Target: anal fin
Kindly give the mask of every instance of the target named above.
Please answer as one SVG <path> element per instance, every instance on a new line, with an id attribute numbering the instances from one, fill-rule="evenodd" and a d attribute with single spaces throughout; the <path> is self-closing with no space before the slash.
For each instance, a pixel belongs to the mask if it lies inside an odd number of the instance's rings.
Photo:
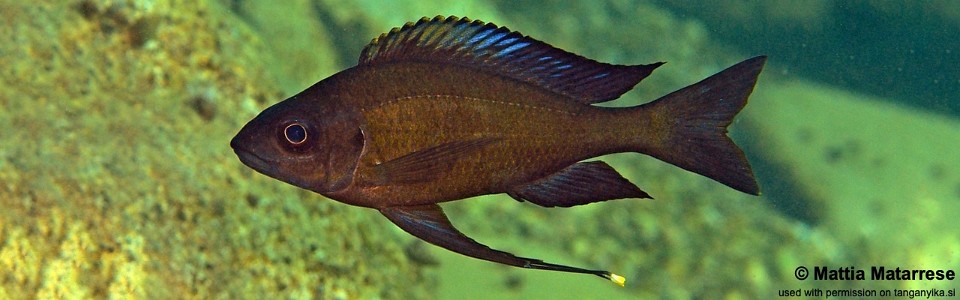
<path id="1" fill-rule="evenodd" d="M 460 254 L 480 259 L 518 267 L 555 271 L 588 274 L 592 274 L 604 278 L 622 286 L 624 281 L 623 277 L 606 271 L 586 269 L 556 264 L 548 263 L 538 259 L 519 257 L 510 253 L 493 249 L 466 236 L 454 227 L 444 213 L 439 205 L 433 204 L 426 205 L 382 208 L 380 212 L 400 228 L 409 233 L 427 242 Z"/>
<path id="2" fill-rule="evenodd" d="M 625 198 L 652 198 L 623 177 L 614 169 L 602 161 L 576 163 L 553 174 L 544 178 L 513 188 L 507 192 L 512 197 L 521 201 L 525 200 L 546 207 L 568 207 L 602 201 Z"/>

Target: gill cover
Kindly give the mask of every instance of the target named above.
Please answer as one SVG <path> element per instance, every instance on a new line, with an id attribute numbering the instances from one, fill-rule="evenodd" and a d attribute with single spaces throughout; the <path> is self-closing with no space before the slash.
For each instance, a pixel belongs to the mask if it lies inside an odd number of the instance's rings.
<path id="1" fill-rule="evenodd" d="M 335 192 L 347 188 L 353 181 L 365 143 L 365 137 L 359 121 L 359 114 L 351 111 L 330 111 L 326 118 L 322 118 L 319 132 L 321 140 L 317 141 L 321 145 L 318 151 L 320 160 L 323 166 L 321 172 L 323 176 L 314 182 L 312 190 L 321 193 Z"/>

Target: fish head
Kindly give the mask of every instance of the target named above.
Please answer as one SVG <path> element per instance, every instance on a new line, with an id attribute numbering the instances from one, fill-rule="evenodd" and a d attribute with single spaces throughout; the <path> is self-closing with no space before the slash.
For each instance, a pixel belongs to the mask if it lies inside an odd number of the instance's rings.
<path id="1" fill-rule="evenodd" d="M 305 92 L 269 107 L 244 126 L 231 141 L 230 145 L 244 164 L 263 174 L 299 187 L 323 194 L 344 190 L 352 183 L 365 143 L 365 139 L 361 124 L 363 119 L 358 112 L 342 105 L 333 97 L 312 97 L 317 93 L 309 93 L 309 89 Z"/>

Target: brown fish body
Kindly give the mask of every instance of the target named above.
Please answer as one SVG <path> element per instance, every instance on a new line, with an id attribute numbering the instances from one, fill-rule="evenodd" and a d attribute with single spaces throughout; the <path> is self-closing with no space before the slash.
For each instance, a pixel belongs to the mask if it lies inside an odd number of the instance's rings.
<path id="1" fill-rule="evenodd" d="M 504 193 L 513 185 L 544 177 L 576 162 L 596 156 L 628 150 L 628 137 L 647 136 L 642 129 L 649 128 L 638 109 L 614 109 L 583 105 L 541 88 L 492 74 L 466 71 L 461 66 L 418 63 L 399 63 L 383 66 L 358 67 L 344 72 L 343 84 L 351 86 L 356 82 L 362 82 L 366 89 L 358 90 L 353 86 L 350 94 L 342 94 L 339 101 L 358 108 L 368 145 L 361 158 L 354 184 L 342 191 L 329 194 L 333 198 L 350 204 L 378 208 L 387 206 L 428 204 L 457 200 L 484 194 Z M 441 169 L 442 174 L 424 174 L 436 177 L 429 181 L 384 185 L 374 166 L 423 149 L 443 144 L 477 139 L 491 139 L 491 144 L 459 157 L 450 165 Z M 347 89 L 334 79 L 333 90 Z M 316 90 L 316 94 L 326 94 L 325 90 Z M 630 127 L 616 126 L 630 122 Z"/>
<path id="2" fill-rule="evenodd" d="M 489 248 L 460 233 L 446 217 L 438 203 L 489 194 L 506 193 L 517 200 L 548 207 L 567 207 L 621 198 L 650 198 L 645 193 L 604 162 L 583 160 L 610 153 L 635 152 L 651 156 L 712 179 L 754 196 L 760 192 L 743 152 L 726 135 L 726 128 L 747 102 L 766 57 L 753 57 L 692 85 L 643 105 L 625 108 L 608 108 L 591 105 L 618 98 L 662 64 L 638 65 L 610 65 L 580 57 L 499 26 L 467 19 L 439 17 L 412 23 L 379 37 L 364 49 L 358 65 L 323 80 L 291 98 L 271 106 L 245 125 L 230 143 L 242 162 L 261 173 L 345 203 L 377 209 L 400 228 L 430 243 L 472 257 L 519 267 L 598 275 L 623 286 L 624 277 L 609 272 L 554 264 Z"/>

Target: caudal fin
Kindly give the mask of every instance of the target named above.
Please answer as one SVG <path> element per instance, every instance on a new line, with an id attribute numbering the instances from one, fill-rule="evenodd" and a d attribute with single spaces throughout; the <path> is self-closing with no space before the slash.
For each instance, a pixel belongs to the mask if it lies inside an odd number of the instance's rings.
<path id="1" fill-rule="evenodd" d="M 766 56 L 758 56 L 741 62 L 699 82 L 674 92 L 641 107 L 660 119 L 658 131 L 659 139 L 655 145 L 645 145 L 643 152 L 674 165 L 710 178 L 742 192 L 754 195 L 759 195 L 759 187 L 753 175 L 751 168 L 742 151 L 727 135 L 727 127 L 738 112 L 745 106 L 766 60 Z"/>

